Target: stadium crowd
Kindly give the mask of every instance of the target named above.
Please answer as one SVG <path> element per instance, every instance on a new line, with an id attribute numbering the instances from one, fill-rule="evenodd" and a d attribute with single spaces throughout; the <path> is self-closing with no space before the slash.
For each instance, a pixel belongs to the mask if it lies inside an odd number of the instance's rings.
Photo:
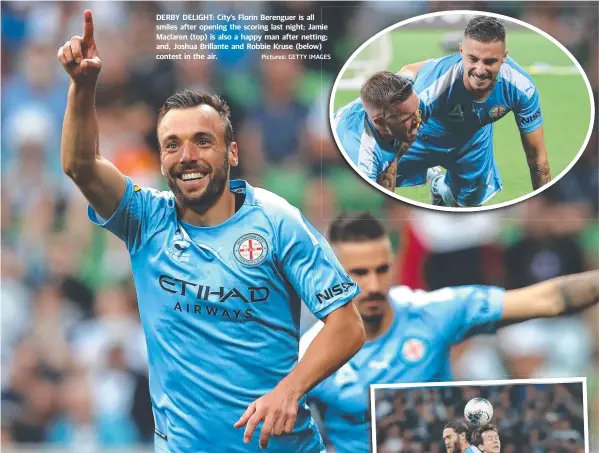
<path id="1" fill-rule="evenodd" d="M 327 9 L 313 2 L 206 2 L 198 3 L 172 2 L 2 2 L 1 225 L 1 323 L 2 443 L 77 446 L 78 452 L 103 447 L 125 447 L 153 441 L 153 425 L 147 383 L 145 344 L 138 316 L 127 251 L 119 241 L 86 220 L 86 202 L 60 169 L 60 139 L 68 82 L 56 58 L 56 49 L 74 34 L 80 34 L 82 12 L 86 6 L 93 10 L 103 67 L 98 86 L 97 109 L 102 154 L 140 185 L 166 188 L 160 172 L 155 133 L 156 111 L 168 96 L 182 87 L 219 93 L 230 104 L 242 164 L 232 174 L 281 195 L 300 208 L 315 227 L 323 231 L 338 210 L 370 209 L 386 220 L 398 252 L 396 282 L 416 288 L 433 289 L 449 285 L 482 283 L 514 288 L 599 266 L 597 224 L 599 201 L 597 130 L 580 160 L 562 180 L 541 195 L 508 209 L 486 213 L 453 215 L 419 210 L 387 198 L 354 176 L 340 156 L 331 135 L 327 116 L 330 87 L 341 66 L 358 45 L 381 29 L 404 18 L 449 7 L 437 2 L 375 3 L 359 2 Z M 257 52 L 220 53 L 217 60 L 185 60 L 178 62 L 155 59 L 155 14 L 168 12 L 289 14 L 295 12 L 318 12 L 329 26 L 327 46 L 333 57 L 332 61 L 260 60 Z M 495 338 L 478 338 L 456 348 L 454 364 L 456 378 L 486 378 L 589 375 L 597 387 L 599 374 L 598 313 L 596 308 L 585 316 L 553 321 L 538 321 L 507 329 Z M 596 6 L 522 3 L 476 3 L 476 9 L 507 14 L 530 22 L 556 37 L 573 52 L 586 70 L 597 98 L 598 79 Z M 599 393 L 591 392 L 595 426 L 599 418 Z M 306 316 L 301 329 L 305 330 L 312 320 Z"/>
<path id="2" fill-rule="evenodd" d="M 445 424 L 455 419 L 464 420 L 463 411 L 467 402 L 474 397 L 484 397 L 493 405 L 494 413 L 491 423 L 498 428 L 502 453 L 581 453 L 585 451 L 584 430 L 583 387 L 580 382 L 563 384 L 517 385 L 479 387 L 465 386 L 406 389 L 388 389 L 376 391 L 376 418 L 378 453 L 441 453 L 446 450 L 442 437 Z M 470 426 L 469 440 L 476 427 Z"/>

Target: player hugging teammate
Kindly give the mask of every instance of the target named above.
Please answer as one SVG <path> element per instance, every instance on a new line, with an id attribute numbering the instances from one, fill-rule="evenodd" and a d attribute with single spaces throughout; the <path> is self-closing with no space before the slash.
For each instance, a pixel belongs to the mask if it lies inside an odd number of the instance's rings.
<path id="1" fill-rule="evenodd" d="M 396 74 L 384 71 L 373 74 L 363 85 L 358 99 L 338 110 L 334 115 L 333 124 L 340 146 L 363 175 L 390 190 L 400 187 L 430 183 L 431 205 L 461 207 L 479 206 L 490 200 L 503 186 L 495 160 L 493 148 L 493 123 L 513 111 L 529 168 L 533 191 L 552 180 L 543 133 L 543 122 L 538 91 L 531 76 L 508 54 L 505 27 L 495 17 L 479 16 L 471 20 L 465 29 L 459 53 L 407 65 Z M 388 172 L 397 178 L 389 182 Z M 446 168 L 446 174 L 442 173 L 439 166 Z"/>

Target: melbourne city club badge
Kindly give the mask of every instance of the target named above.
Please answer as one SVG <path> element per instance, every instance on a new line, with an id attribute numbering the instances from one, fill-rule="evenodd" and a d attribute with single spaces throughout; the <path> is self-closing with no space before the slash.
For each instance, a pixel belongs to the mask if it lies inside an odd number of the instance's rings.
<path id="1" fill-rule="evenodd" d="M 499 118 L 505 115 L 510 110 L 504 105 L 494 105 L 489 111 L 489 113 L 490 117 L 494 119 Z"/>
<path id="2" fill-rule="evenodd" d="M 416 363 L 421 361 L 425 356 L 427 352 L 427 348 L 424 342 L 417 338 L 412 337 L 405 340 L 401 348 L 401 352 L 404 360 L 410 363 Z"/>
<path id="3" fill-rule="evenodd" d="M 237 260 L 243 264 L 253 266 L 260 264 L 266 259 L 268 252 L 268 246 L 266 240 L 258 234 L 250 233 L 242 236 L 235 242 L 234 249 L 234 254 Z"/>

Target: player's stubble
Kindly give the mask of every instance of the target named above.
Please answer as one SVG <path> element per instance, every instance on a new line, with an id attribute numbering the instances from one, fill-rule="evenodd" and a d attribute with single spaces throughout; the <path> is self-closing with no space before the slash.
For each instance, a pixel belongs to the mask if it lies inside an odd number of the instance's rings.
<path id="1" fill-rule="evenodd" d="M 380 325 L 385 314 L 386 310 L 390 309 L 388 300 L 386 296 L 379 292 L 368 293 L 363 299 L 357 301 L 358 310 L 364 323 L 375 325 Z"/>
<path id="2" fill-rule="evenodd" d="M 228 155 L 228 149 L 224 154 L 224 159 L 222 165 L 214 170 L 207 176 L 209 179 L 208 185 L 198 194 L 187 196 L 178 184 L 178 178 L 176 175 L 182 172 L 197 169 L 197 165 L 191 166 L 187 165 L 180 168 L 175 166 L 166 174 L 167 184 L 179 202 L 184 206 L 189 208 L 198 213 L 203 214 L 218 200 L 223 193 L 227 185 L 229 174 L 230 165 Z"/>
<path id="3" fill-rule="evenodd" d="M 449 453 L 463 453 L 462 450 L 459 439 L 459 436 L 454 442 L 453 448 L 450 452 L 450 449 L 448 448 L 445 450 Z"/>

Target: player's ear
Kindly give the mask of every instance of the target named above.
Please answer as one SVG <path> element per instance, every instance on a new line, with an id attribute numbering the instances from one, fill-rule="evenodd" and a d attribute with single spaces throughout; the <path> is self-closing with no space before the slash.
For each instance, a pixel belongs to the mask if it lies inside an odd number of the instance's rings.
<path id="1" fill-rule="evenodd" d="M 459 44 L 459 53 L 462 54 L 462 41 L 460 41 Z"/>
<path id="2" fill-rule="evenodd" d="M 508 55 L 508 49 L 506 46 L 505 52 L 503 56 L 503 61 L 504 63 Z"/>
<path id="3" fill-rule="evenodd" d="M 229 145 L 228 150 L 228 158 L 230 166 L 236 167 L 237 166 L 239 162 L 238 151 L 238 146 L 236 142 L 233 142 Z"/>
<path id="4" fill-rule="evenodd" d="M 379 129 L 386 131 L 387 129 L 387 127 L 384 118 L 381 116 L 375 116 L 372 120 L 374 125 Z"/>

